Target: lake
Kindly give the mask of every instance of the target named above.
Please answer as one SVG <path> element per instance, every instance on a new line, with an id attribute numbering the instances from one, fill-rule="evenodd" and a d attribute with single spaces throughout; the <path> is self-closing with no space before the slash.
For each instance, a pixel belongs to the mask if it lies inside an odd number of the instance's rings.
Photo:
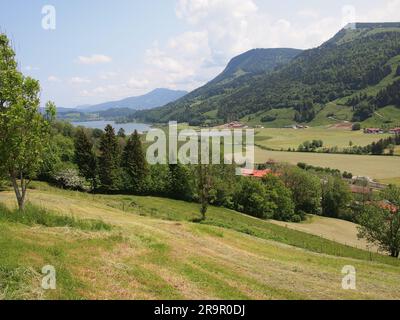
<path id="1" fill-rule="evenodd" d="M 113 121 L 87 121 L 85 122 L 70 122 L 75 126 L 82 126 L 88 128 L 96 129 L 100 129 L 104 130 L 104 129 L 107 125 L 111 125 L 115 130 L 116 134 L 122 127 L 124 129 L 126 134 L 129 135 L 133 133 L 136 129 L 139 133 L 148 132 L 151 128 L 149 125 L 140 123 L 127 123 L 117 124 Z"/>

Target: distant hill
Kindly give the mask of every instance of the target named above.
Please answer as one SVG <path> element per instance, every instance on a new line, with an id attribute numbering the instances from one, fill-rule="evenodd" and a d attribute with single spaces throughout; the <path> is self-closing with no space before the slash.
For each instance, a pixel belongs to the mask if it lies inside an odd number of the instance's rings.
<path id="1" fill-rule="evenodd" d="M 273 50 L 291 50 L 289 49 L 270 49 L 273 51 L 252 51 L 233 59 L 222 74 L 205 86 L 164 107 L 145 112 L 137 112 L 137 118 L 152 122 L 165 122 L 171 120 L 211 125 L 233 120 L 240 120 L 250 118 L 267 123 L 273 122 L 281 113 L 273 110 L 286 110 L 284 114 L 293 113 L 292 122 L 309 123 L 330 103 L 338 104 L 347 107 L 350 115 L 350 120 L 362 121 L 373 115 L 376 110 L 387 105 L 396 105 L 400 111 L 400 99 L 398 94 L 400 87 L 400 23 L 357 23 L 341 30 L 332 38 L 319 47 L 301 52 L 285 51 L 293 54 L 292 59 L 286 55 L 286 63 L 280 59 L 275 59 L 276 64 L 265 64 L 265 72 L 259 72 L 252 67 L 264 64 L 259 62 L 260 57 L 275 53 L 279 58 L 283 52 Z M 322 123 L 329 118 L 334 120 L 337 114 L 329 112 L 324 118 L 318 120 Z"/>
<path id="2" fill-rule="evenodd" d="M 182 97 L 188 93 L 185 91 L 179 91 L 160 88 L 162 89 L 156 89 L 146 94 L 141 96 L 131 97 L 121 100 L 117 101 L 113 101 L 89 106 L 77 107 L 74 109 L 86 113 L 91 112 L 95 112 L 104 111 L 112 109 L 124 109 L 124 108 L 136 110 L 145 110 L 154 108 L 159 107 L 174 101 Z"/>

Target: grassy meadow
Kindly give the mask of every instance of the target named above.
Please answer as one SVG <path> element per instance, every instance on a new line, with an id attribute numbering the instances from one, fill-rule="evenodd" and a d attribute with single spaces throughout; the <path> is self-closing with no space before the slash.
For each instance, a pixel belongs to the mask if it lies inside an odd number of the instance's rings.
<path id="1" fill-rule="evenodd" d="M 293 149 L 297 149 L 299 145 L 306 141 L 321 140 L 324 142 L 324 147 L 335 147 L 342 148 L 349 147 L 350 143 L 355 146 L 365 146 L 381 139 L 389 137 L 389 134 L 375 135 L 364 134 L 363 131 L 352 131 L 349 129 L 337 128 L 333 126 L 329 127 L 311 127 L 307 129 L 298 129 L 298 130 L 283 128 L 274 128 L 256 129 L 255 143 L 263 147 L 278 151 L 282 149 L 286 151 L 290 148 Z"/>
<path id="2" fill-rule="evenodd" d="M 55 189 L 39 182 L 29 194 L 30 203 L 40 208 L 44 206 L 49 214 L 73 217 L 73 221 L 102 221 L 109 229 L 94 229 L 80 228 L 80 223 L 69 226 L 30 224 L 0 218 L 0 266 L 0 299 L 233 299 L 400 299 L 400 261 L 384 255 L 373 253 L 307 233 L 243 215 L 231 210 L 211 207 L 206 222 L 199 224 L 190 222 L 198 216 L 198 205 L 163 198 L 128 196 L 107 196 L 93 195 Z M 44 291 L 40 288 L 41 268 L 48 264 L 55 266 L 57 271 L 57 290 Z M 341 289 L 342 269 L 346 265 L 354 265 L 357 271 L 357 291 L 348 291 Z M 0 201 L 11 210 L 15 205 L 12 191 L 0 192 Z"/>
<path id="3" fill-rule="evenodd" d="M 366 176 L 378 180 L 389 180 L 393 179 L 397 181 L 400 176 L 400 157 L 355 155 L 334 154 L 314 153 L 287 152 L 271 151 L 256 148 L 255 153 L 255 158 L 258 163 L 263 163 L 271 159 L 276 161 L 289 163 L 294 165 L 300 162 L 306 163 L 310 165 L 336 169 L 343 171 L 351 172 L 353 175 Z"/>

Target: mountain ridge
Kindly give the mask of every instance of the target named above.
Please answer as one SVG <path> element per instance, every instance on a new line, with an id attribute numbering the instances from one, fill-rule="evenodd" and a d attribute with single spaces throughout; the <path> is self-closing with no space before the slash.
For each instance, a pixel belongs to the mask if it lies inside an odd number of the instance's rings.
<path id="1" fill-rule="evenodd" d="M 166 104 L 174 101 L 180 98 L 188 93 L 188 92 L 180 90 L 174 90 L 162 88 L 157 88 L 143 95 L 125 98 L 120 100 L 106 102 L 94 105 L 72 108 L 78 111 L 88 113 L 95 112 L 104 111 L 112 109 L 121 109 L 126 108 L 136 110 L 144 110 L 159 107 Z"/>
<path id="2" fill-rule="evenodd" d="M 203 99 L 206 100 L 216 95 L 224 93 L 225 91 L 234 90 L 254 77 L 271 72 L 276 68 L 287 63 L 299 54 L 303 50 L 286 48 L 275 48 L 263 49 L 259 48 L 250 50 L 231 59 L 224 71 L 215 78 L 203 86 L 194 90 L 176 101 L 168 104 L 159 108 L 154 108 L 155 112 L 162 110 L 163 114 L 173 116 L 174 110 L 178 107 L 187 108 L 188 105 L 195 104 Z M 145 120 L 152 122 L 157 122 L 157 116 Z M 147 113 L 138 112 L 135 116 L 140 118 Z M 207 112 L 208 106 L 205 106 L 203 111 Z"/>
<path id="3" fill-rule="evenodd" d="M 289 108 L 295 110 L 295 117 L 293 121 L 303 123 L 312 121 L 316 113 L 328 103 L 351 96 L 370 87 L 375 86 L 388 76 L 389 85 L 398 78 L 393 72 L 398 65 L 390 65 L 389 61 L 400 55 L 400 23 L 356 23 L 354 28 L 343 28 L 333 37 L 316 48 L 304 50 L 286 63 L 275 68 L 271 72 L 255 74 L 251 76 L 243 75 L 236 78 L 227 86 L 215 84 L 215 78 L 205 86 L 190 93 L 182 99 L 175 102 L 148 112 L 138 112 L 136 116 L 151 122 L 166 122 L 170 120 L 200 124 L 214 125 L 233 120 L 239 120 L 245 116 L 273 109 Z M 348 102 L 348 106 L 355 110 L 360 106 Z"/>

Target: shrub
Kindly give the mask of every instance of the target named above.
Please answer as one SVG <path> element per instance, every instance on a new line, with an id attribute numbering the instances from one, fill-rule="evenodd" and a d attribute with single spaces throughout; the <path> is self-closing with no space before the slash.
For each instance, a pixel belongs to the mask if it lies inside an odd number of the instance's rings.
<path id="1" fill-rule="evenodd" d="M 302 215 L 293 215 L 291 219 L 291 221 L 295 223 L 299 223 L 303 220 L 301 216 Z"/>
<path id="2" fill-rule="evenodd" d="M 265 123 L 270 122 L 272 122 L 276 120 L 277 118 L 277 117 L 272 115 L 268 115 L 264 117 L 261 120 L 261 122 Z"/>
<path id="3" fill-rule="evenodd" d="M 361 130 L 361 124 L 359 123 L 354 123 L 352 126 L 352 131 L 357 131 Z"/>
<path id="4" fill-rule="evenodd" d="M 86 191 L 90 189 L 90 185 L 89 184 L 84 178 L 79 175 L 78 170 L 74 169 L 64 169 L 66 170 L 59 171 L 54 177 L 54 181 L 56 182 L 57 186 L 66 189 L 80 191 Z"/>

